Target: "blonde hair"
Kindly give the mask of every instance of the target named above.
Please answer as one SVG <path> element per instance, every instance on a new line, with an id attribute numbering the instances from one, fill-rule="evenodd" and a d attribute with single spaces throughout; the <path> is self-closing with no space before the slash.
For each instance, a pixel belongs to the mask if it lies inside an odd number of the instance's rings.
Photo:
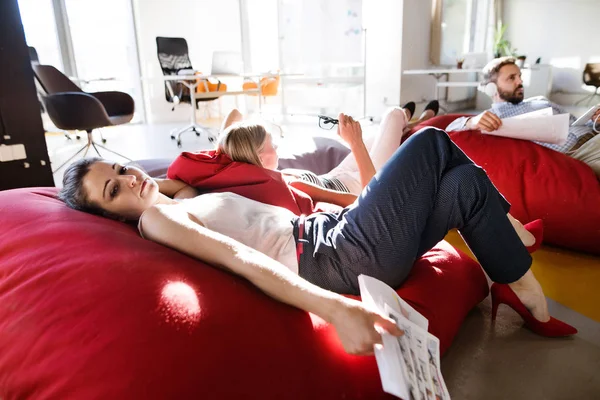
<path id="1" fill-rule="evenodd" d="M 223 131 L 219 137 L 217 145 L 217 150 L 229 156 L 234 161 L 243 162 L 252 164 L 263 167 L 259 155 L 269 134 L 263 126 L 254 122 L 239 122 L 232 125 Z"/>

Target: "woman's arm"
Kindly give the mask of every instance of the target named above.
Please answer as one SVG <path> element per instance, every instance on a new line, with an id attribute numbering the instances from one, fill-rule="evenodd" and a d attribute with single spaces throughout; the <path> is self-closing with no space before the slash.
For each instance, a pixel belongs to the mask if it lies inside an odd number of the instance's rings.
<path id="1" fill-rule="evenodd" d="M 311 197 L 314 202 L 324 202 L 341 206 L 342 207 L 346 207 L 351 204 L 356 200 L 357 196 L 353 194 L 323 188 L 312 183 L 297 179 L 288 180 L 289 185 L 305 193 Z"/>
<path id="2" fill-rule="evenodd" d="M 144 236 L 149 239 L 172 248 L 217 267 L 234 273 L 247 279 L 268 295 L 280 301 L 318 315 L 334 325 L 346 351 L 352 354 L 370 354 L 375 344 L 381 343 L 381 337 L 376 328 L 379 327 L 395 335 L 401 335 L 402 331 L 389 319 L 365 307 L 362 303 L 320 288 L 304 280 L 276 261 L 230 238 L 207 229 L 191 219 L 188 213 L 177 205 L 157 205 L 146 211 L 141 222 Z"/>
<path id="3" fill-rule="evenodd" d="M 190 186 L 183 182 L 178 180 L 168 179 L 155 179 L 159 187 L 159 191 L 163 194 L 174 199 L 180 199 L 193 198 L 199 195 L 199 192 L 194 187 Z"/>
<path id="4" fill-rule="evenodd" d="M 375 174 L 376 170 L 374 166 L 371 158 L 362 138 L 362 130 L 360 124 L 350 117 L 343 114 L 339 114 L 338 133 L 349 146 L 354 157 L 358 168 L 361 182 L 363 188 L 368 184 Z"/>

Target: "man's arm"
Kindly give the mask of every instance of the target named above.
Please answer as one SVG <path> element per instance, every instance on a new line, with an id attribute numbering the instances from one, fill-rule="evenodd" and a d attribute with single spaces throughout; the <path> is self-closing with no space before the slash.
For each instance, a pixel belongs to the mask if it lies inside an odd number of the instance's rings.
<path id="1" fill-rule="evenodd" d="M 312 198 L 313 202 L 323 202 L 338 205 L 342 207 L 346 207 L 354 202 L 358 198 L 354 194 L 337 191 L 323 188 L 309 182 L 298 179 L 299 180 L 293 180 L 288 181 L 289 185 L 305 193 Z"/>
<path id="2" fill-rule="evenodd" d="M 374 345 L 381 342 L 381 336 L 377 331 L 376 326 L 398 336 L 403 333 L 393 321 L 367 308 L 360 302 L 342 296 L 314 285 L 296 275 L 280 263 L 228 237 L 212 231 L 191 220 L 186 211 L 175 205 L 159 205 L 151 208 L 145 212 L 140 222 L 145 237 L 156 242 L 175 249 L 190 256 L 245 278 L 271 297 L 285 303 L 315 314 L 334 325 L 346 352 L 353 354 L 371 354 Z"/>

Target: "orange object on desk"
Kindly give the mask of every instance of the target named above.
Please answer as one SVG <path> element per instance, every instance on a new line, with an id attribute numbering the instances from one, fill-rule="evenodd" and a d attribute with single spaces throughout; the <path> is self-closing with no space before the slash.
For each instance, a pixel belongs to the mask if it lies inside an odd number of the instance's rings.
<path id="1" fill-rule="evenodd" d="M 208 78 L 202 77 L 197 79 L 198 83 L 196 90 L 197 93 L 212 92 L 223 92 L 227 91 L 227 85 L 223 83 L 219 80 L 215 78 Z M 203 76 L 203 74 L 197 71 L 195 75 Z M 218 82 L 213 82 L 210 80 L 215 80 Z"/>
<path id="2" fill-rule="evenodd" d="M 273 96 L 277 95 L 280 79 L 280 75 L 266 77 L 260 78 L 261 94 L 263 96 Z M 248 80 L 244 82 L 242 87 L 244 91 L 256 89 L 258 88 L 258 84 L 254 81 Z M 255 93 L 248 93 L 251 95 L 258 95 Z"/>

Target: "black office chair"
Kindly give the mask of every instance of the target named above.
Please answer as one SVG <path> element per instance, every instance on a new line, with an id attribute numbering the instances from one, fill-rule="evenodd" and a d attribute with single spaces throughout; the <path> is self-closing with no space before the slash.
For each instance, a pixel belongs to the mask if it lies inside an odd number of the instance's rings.
<path id="1" fill-rule="evenodd" d="M 65 162 L 52 172 L 55 172 L 68 163 L 85 149 L 84 158 L 89 150 L 92 146 L 97 154 L 101 156 L 98 147 L 128 160 L 129 158 L 109 149 L 93 140 L 92 132 L 94 129 L 128 123 L 134 116 L 134 102 L 131 96 L 125 93 L 116 91 L 89 93 L 84 92 L 66 76 L 52 66 L 35 64 L 31 66 L 38 81 L 45 92 L 43 98 L 46 110 L 51 120 L 59 129 L 70 130 L 83 130 L 87 132 L 88 142 Z M 102 138 L 102 143 L 106 143 L 106 139 Z"/>
<path id="2" fill-rule="evenodd" d="M 600 83 L 600 63 L 588 63 L 585 67 L 582 76 L 583 83 L 587 85 L 595 87 L 594 93 L 591 94 L 576 102 L 578 104 L 588 99 L 587 105 L 589 105 L 594 98 L 599 95 Z"/>
<path id="3" fill-rule="evenodd" d="M 165 81 L 165 97 L 168 102 L 173 103 L 172 111 L 178 103 L 186 103 L 190 104 L 195 103 L 192 107 L 191 123 L 183 128 L 172 132 L 171 139 L 177 140 L 177 145 L 181 148 L 181 135 L 186 132 L 193 131 L 198 137 L 203 130 L 207 135 L 209 141 L 213 142 L 217 139 L 208 126 L 203 126 L 196 123 L 196 117 L 195 112 L 199 102 L 215 101 L 219 96 L 211 97 L 196 97 L 195 88 L 196 84 L 203 84 L 206 93 L 209 93 L 208 83 L 207 79 L 199 83 L 200 75 L 197 79 L 184 81 Z M 181 75 L 180 70 L 190 75 L 194 73 L 194 71 L 189 57 L 188 46 L 185 38 L 163 37 L 156 37 L 157 51 L 158 59 L 164 76 Z M 218 81 L 217 92 L 220 88 L 221 82 Z"/>

